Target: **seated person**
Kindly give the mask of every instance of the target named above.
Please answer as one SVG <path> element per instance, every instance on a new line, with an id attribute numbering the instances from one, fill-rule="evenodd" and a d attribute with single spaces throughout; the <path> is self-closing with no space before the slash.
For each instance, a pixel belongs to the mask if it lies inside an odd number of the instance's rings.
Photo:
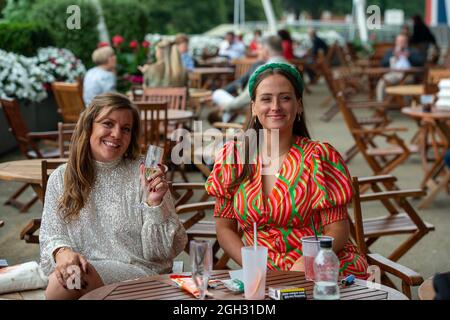
<path id="1" fill-rule="evenodd" d="M 116 87 L 116 56 L 114 50 L 108 46 L 106 47 L 102 47 L 95 50 L 92 55 L 92 60 L 96 66 L 87 71 L 83 81 L 83 99 L 86 107 L 88 106 L 93 98 L 98 95 L 106 92 L 115 91 Z"/>
<path id="2" fill-rule="evenodd" d="M 59 167 L 50 175 L 47 188 L 40 232 L 41 269 L 50 277 L 46 293 L 47 299 L 77 299 L 88 292 L 101 286 L 121 281 L 171 272 L 174 258 L 183 250 L 187 241 L 186 233 L 175 211 L 165 178 L 161 168 L 148 179 L 144 179 L 144 166 L 139 161 L 139 145 L 140 117 L 137 109 L 126 96 L 116 93 L 107 93 L 95 97 L 88 108 L 81 114 L 74 132 L 68 163 Z M 81 275 L 81 290 L 72 290 L 67 285 L 70 274 L 70 267 L 79 266 Z M 143 194 L 149 195 L 141 200 Z"/>
<path id="3" fill-rule="evenodd" d="M 318 55 L 320 50 L 322 50 L 323 54 L 326 55 L 328 51 L 328 46 L 323 39 L 318 36 L 316 30 L 312 28 L 308 29 L 308 34 L 312 43 L 312 47 L 307 54 L 305 68 L 305 72 L 306 72 L 311 83 L 315 83 L 317 80 L 317 76 L 316 72 L 312 66 L 317 62 Z"/>
<path id="4" fill-rule="evenodd" d="M 234 60 L 237 59 L 242 58 L 245 56 L 246 50 L 245 46 L 242 42 L 237 39 L 234 33 L 235 32 L 227 32 L 225 36 L 225 39 L 220 43 L 219 48 L 218 55 L 221 56 L 226 57 L 230 60 Z"/>
<path id="5" fill-rule="evenodd" d="M 212 97 L 213 101 L 219 108 L 218 114 L 222 114 L 222 121 L 229 122 L 231 117 L 234 112 L 244 109 L 249 105 L 251 100 L 248 89 L 248 82 L 247 84 L 241 93 L 235 97 L 223 89 L 215 90 Z M 264 61 L 264 63 L 279 62 L 286 62 L 283 56 L 283 51 L 280 37 L 274 35 L 263 39 L 259 60 Z M 216 119 L 218 116 L 211 116 L 210 119 Z"/>
<path id="6" fill-rule="evenodd" d="M 277 31 L 278 36 L 282 39 L 283 55 L 285 59 L 289 61 L 290 60 L 294 59 L 293 41 L 292 39 L 289 31 L 284 29 L 282 29 Z"/>
<path id="7" fill-rule="evenodd" d="M 182 87 L 187 86 L 188 81 L 187 72 L 183 64 L 177 48 L 174 44 L 165 40 L 161 40 L 156 47 L 156 62 L 152 64 L 145 64 L 144 66 L 140 66 L 139 69 L 144 75 L 144 80 L 143 87 Z"/>
<path id="8" fill-rule="evenodd" d="M 253 34 L 254 34 L 252 41 L 251 41 L 247 50 L 247 56 L 250 57 L 257 57 L 259 54 L 259 52 L 261 45 L 262 32 L 260 29 L 256 29 Z"/>
<path id="9" fill-rule="evenodd" d="M 311 140 L 306 126 L 302 96 L 304 86 L 300 75 L 296 68 L 286 63 L 268 63 L 258 68 L 249 81 L 252 117 L 245 128 L 255 130 L 264 129 L 265 140 L 253 145 L 239 141 L 229 141 L 222 149 L 217 157 L 212 171 L 206 183 L 206 191 L 216 198 L 215 210 L 217 238 L 222 248 L 233 260 L 242 265 L 241 249 L 244 245 L 253 247 L 253 223 L 257 223 L 258 245 L 268 247 L 268 256 L 267 267 L 271 270 L 281 270 L 304 271 L 304 261 L 300 239 L 304 236 L 313 236 L 316 229 L 318 234 L 334 237 L 333 248 L 340 261 L 340 275 L 352 274 L 361 278 L 366 278 L 368 265 L 365 256 L 359 253 L 357 247 L 350 242 L 347 206 L 352 197 L 352 186 L 349 172 L 340 154 L 329 144 Z M 238 225 L 244 232 L 245 245 L 238 233 Z"/>
<path id="10" fill-rule="evenodd" d="M 393 69 L 400 70 L 408 69 L 412 67 L 420 67 L 425 65 L 425 58 L 414 48 L 410 48 L 408 45 L 408 36 L 402 33 L 402 34 L 397 35 L 394 48 L 387 51 L 383 57 L 381 64 L 382 67 L 389 67 Z M 383 101 L 385 94 L 384 90 L 387 85 L 394 85 L 399 83 L 404 77 L 404 73 L 400 71 L 394 71 L 386 73 L 378 82 L 376 90 L 377 94 L 377 101 Z M 412 83 L 414 79 L 412 76 L 408 76 L 404 81 L 406 83 Z"/>
<path id="11" fill-rule="evenodd" d="M 194 69 L 195 65 L 194 59 L 192 57 L 189 53 L 189 39 L 187 35 L 183 34 L 178 34 L 175 39 L 175 43 L 177 47 L 179 53 L 184 67 L 187 71 L 190 71 Z"/>

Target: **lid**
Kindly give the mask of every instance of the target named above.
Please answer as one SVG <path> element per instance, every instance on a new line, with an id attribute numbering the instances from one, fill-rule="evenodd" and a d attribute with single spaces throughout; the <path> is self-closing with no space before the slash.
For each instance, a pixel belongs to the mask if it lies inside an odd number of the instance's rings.
<path id="1" fill-rule="evenodd" d="M 332 239 L 326 238 L 324 239 L 320 239 L 320 248 L 332 248 Z"/>

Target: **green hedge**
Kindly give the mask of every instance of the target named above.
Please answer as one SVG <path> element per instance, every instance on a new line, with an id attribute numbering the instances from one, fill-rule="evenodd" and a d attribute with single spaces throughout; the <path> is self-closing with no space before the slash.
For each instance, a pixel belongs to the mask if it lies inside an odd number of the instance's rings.
<path id="1" fill-rule="evenodd" d="M 0 49 L 7 51 L 29 56 L 35 55 L 38 48 L 48 46 L 54 45 L 54 42 L 48 28 L 41 25 L 30 23 L 20 23 L 16 22 L 10 23 L 6 22 L 4 23 L 0 23 Z"/>
<path id="2" fill-rule="evenodd" d="M 40 0 L 34 5 L 29 18 L 34 21 L 39 21 L 44 25 L 48 26 L 52 34 L 55 41 L 55 46 L 62 48 L 66 48 L 70 50 L 88 66 L 92 66 L 91 57 L 91 53 L 96 47 L 99 40 L 97 28 L 98 18 L 95 7 L 89 1 L 83 0 Z M 81 13 L 81 28 L 71 30 L 66 27 L 66 22 L 70 15 L 65 12 L 70 5 L 79 5 Z"/>
<path id="3" fill-rule="evenodd" d="M 148 8 L 139 1 L 137 0 L 101 0 L 102 8 L 106 24 L 111 38 L 115 35 L 118 34 L 125 38 L 126 44 L 130 41 L 134 39 L 140 42 L 144 39 L 144 36 L 148 33 L 149 21 Z"/>

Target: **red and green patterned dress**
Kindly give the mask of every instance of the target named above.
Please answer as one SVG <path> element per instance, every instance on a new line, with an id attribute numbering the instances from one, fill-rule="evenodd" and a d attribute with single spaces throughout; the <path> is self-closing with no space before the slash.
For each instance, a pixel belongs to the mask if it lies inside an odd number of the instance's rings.
<path id="1" fill-rule="evenodd" d="M 223 218 L 236 219 L 244 232 L 245 243 L 253 246 L 253 224 L 256 220 L 258 231 L 258 245 L 268 247 L 268 268 L 274 270 L 288 270 L 302 254 L 301 237 L 314 235 L 312 224 L 313 222 L 318 233 L 322 235 L 325 225 L 338 221 L 348 219 L 347 204 L 351 201 L 352 191 L 349 172 L 340 155 L 331 145 L 314 141 L 301 137 L 297 137 L 278 172 L 275 184 L 269 196 L 266 199 L 262 192 L 261 160 L 258 156 L 251 178 L 247 178 L 237 187 L 233 189 L 226 187 L 242 173 L 243 166 L 239 160 L 239 147 L 234 147 L 234 142 L 227 143 L 218 155 L 212 171 L 206 183 L 206 191 L 217 199 L 213 216 Z M 358 253 L 357 247 L 349 241 L 338 254 L 341 275 L 353 274 L 360 278 L 366 278 L 367 262 L 365 256 Z M 233 164 L 227 161 L 234 158 Z"/>

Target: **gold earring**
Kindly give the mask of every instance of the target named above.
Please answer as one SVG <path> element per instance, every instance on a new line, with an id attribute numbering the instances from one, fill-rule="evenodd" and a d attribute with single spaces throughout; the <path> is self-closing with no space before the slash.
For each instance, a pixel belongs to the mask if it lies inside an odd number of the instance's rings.
<path id="1" fill-rule="evenodd" d="M 297 115 L 297 120 L 300 121 L 301 121 L 301 113 L 300 111 Z"/>

